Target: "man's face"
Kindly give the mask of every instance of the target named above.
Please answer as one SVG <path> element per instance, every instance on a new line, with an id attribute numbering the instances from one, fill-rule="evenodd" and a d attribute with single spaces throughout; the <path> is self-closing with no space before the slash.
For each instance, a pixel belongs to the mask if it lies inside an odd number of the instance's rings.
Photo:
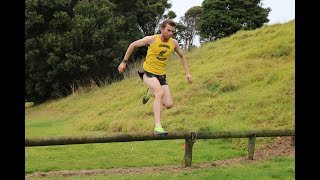
<path id="1" fill-rule="evenodd" d="M 175 27 L 172 26 L 168 24 L 166 24 L 166 25 L 163 29 L 161 26 L 161 34 L 162 34 L 164 38 L 169 39 L 171 36 L 172 38 L 172 36 L 175 31 Z"/>

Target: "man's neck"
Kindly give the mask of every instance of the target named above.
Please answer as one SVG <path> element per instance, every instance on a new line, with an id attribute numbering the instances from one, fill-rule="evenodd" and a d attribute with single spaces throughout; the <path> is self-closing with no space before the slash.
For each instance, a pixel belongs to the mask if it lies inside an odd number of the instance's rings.
<path id="1" fill-rule="evenodd" d="M 160 33 L 160 38 L 162 42 L 167 42 L 169 40 L 167 39 L 161 34 Z"/>

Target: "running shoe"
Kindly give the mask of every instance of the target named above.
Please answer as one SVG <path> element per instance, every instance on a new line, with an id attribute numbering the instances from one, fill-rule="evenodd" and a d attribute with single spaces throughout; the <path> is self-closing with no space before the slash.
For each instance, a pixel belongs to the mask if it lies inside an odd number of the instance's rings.
<path id="1" fill-rule="evenodd" d="M 147 103 L 151 96 L 151 92 L 148 87 L 147 92 L 143 97 L 142 102 L 144 104 L 146 104 Z"/>
<path id="2" fill-rule="evenodd" d="M 165 135 L 169 133 L 165 131 L 163 131 L 165 130 L 161 127 L 158 127 L 154 129 L 154 134 L 163 135 Z"/>

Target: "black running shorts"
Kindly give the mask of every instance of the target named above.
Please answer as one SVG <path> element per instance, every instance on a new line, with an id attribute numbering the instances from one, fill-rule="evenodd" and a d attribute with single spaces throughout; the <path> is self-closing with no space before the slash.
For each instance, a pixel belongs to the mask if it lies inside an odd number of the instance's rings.
<path id="1" fill-rule="evenodd" d="M 143 81 L 143 74 L 147 74 L 145 75 L 150 78 L 155 77 L 156 77 L 161 85 L 167 85 L 166 79 L 166 75 L 155 75 L 155 74 L 142 70 L 144 71 L 138 71 L 139 76 Z"/>

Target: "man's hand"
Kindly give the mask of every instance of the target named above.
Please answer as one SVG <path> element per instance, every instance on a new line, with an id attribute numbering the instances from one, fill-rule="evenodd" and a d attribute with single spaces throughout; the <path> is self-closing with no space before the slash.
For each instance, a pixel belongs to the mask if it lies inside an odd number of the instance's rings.
<path id="1" fill-rule="evenodd" d="M 189 84 L 193 83 L 192 82 L 192 78 L 191 74 L 186 74 L 186 78 Z"/>
<path id="2" fill-rule="evenodd" d="M 121 75 L 123 73 L 126 67 L 126 63 L 122 62 L 118 67 L 118 71 Z"/>

